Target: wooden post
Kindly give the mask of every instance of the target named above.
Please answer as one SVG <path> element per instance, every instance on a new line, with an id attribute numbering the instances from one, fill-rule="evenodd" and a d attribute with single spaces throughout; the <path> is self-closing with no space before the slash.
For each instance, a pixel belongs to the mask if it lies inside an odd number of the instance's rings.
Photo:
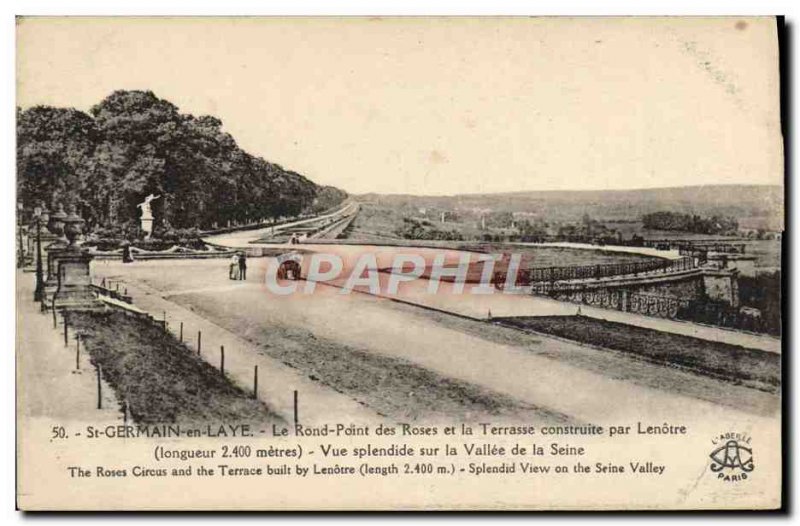
<path id="1" fill-rule="evenodd" d="M 254 368 L 253 389 L 253 398 L 256 399 L 258 398 L 258 365 L 255 365 Z"/>
<path id="2" fill-rule="evenodd" d="M 197 344 L 197 354 L 200 355 L 201 351 L 201 341 L 202 343 L 201 336 L 202 336 L 201 331 L 198 331 Z"/>
<path id="3" fill-rule="evenodd" d="M 163 312 L 163 318 L 164 328 L 165 332 L 167 330 L 167 326 L 166 313 L 165 311 L 161 311 Z"/>
<path id="4" fill-rule="evenodd" d="M 183 322 L 180 322 L 180 336 L 179 338 L 181 343 L 183 343 Z"/>
<path id="5" fill-rule="evenodd" d="M 80 335 L 76 335 L 76 370 L 80 370 Z"/>
<path id="6" fill-rule="evenodd" d="M 220 365 L 220 371 L 223 376 L 224 376 L 225 362 L 225 351 L 224 346 L 221 346 Z"/>
<path id="7" fill-rule="evenodd" d="M 294 408 L 294 421 L 295 425 L 297 425 L 299 420 L 298 419 L 298 391 L 294 390 L 293 396 L 294 400 L 293 402 Z"/>
<path id="8" fill-rule="evenodd" d="M 64 343 L 65 347 L 68 346 L 68 323 L 67 318 L 65 313 L 64 318 Z"/>
<path id="9" fill-rule="evenodd" d="M 96 366 L 97 378 L 97 409 L 102 409 L 102 394 L 101 371 L 101 367 L 99 364 Z"/>

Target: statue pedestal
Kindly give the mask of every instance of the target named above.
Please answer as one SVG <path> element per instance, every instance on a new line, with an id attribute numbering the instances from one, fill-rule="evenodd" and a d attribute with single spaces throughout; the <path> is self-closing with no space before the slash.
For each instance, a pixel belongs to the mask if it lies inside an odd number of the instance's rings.
<path id="1" fill-rule="evenodd" d="M 704 269 L 703 274 L 703 284 L 706 295 L 711 299 L 723 301 L 733 307 L 738 308 L 740 304 L 738 281 L 739 272 L 735 269 L 731 270 L 727 269 Z"/>
<path id="2" fill-rule="evenodd" d="M 36 233 L 34 228 L 34 232 L 28 236 L 28 247 L 27 251 L 29 255 L 25 267 L 31 271 L 34 271 L 36 266 L 37 254 L 38 246 Z M 40 236 L 43 261 L 43 266 L 48 265 L 45 259 L 48 244 L 52 244 L 54 242 L 58 242 L 58 237 L 42 229 Z M 49 273 L 49 267 L 44 269 Z"/>
<path id="3" fill-rule="evenodd" d="M 44 290 L 46 305 L 51 306 L 53 295 L 58 286 L 58 263 L 60 256 L 64 254 L 67 249 L 66 243 L 57 241 L 44 249 L 47 255 L 47 272 L 45 277 Z"/>
<path id="4" fill-rule="evenodd" d="M 91 288 L 90 263 L 94 257 L 83 251 L 67 248 L 58 255 L 57 262 L 57 287 L 53 294 L 54 305 L 56 309 L 75 308 L 90 308 L 98 306 L 98 302 Z"/>
<path id="5" fill-rule="evenodd" d="M 141 218 L 141 227 L 145 234 L 145 238 L 148 239 L 151 237 L 153 228 L 153 218 Z"/>

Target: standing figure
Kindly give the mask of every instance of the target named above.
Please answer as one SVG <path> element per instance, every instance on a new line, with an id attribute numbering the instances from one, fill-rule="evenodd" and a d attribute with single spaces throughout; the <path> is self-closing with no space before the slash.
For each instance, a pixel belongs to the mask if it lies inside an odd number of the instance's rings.
<path id="1" fill-rule="evenodd" d="M 122 259 L 123 263 L 131 263 L 134 261 L 133 254 L 131 250 L 131 244 L 126 242 L 122 248 Z"/>
<path id="2" fill-rule="evenodd" d="M 234 253 L 230 260 L 229 279 L 234 280 L 238 279 L 239 275 L 239 257 L 237 253 Z"/>
<path id="3" fill-rule="evenodd" d="M 246 274 L 247 268 L 246 255 L 244 252 L 240 252 L 238 259 L 239 275 L 239 279 L 246 280 Z"/>

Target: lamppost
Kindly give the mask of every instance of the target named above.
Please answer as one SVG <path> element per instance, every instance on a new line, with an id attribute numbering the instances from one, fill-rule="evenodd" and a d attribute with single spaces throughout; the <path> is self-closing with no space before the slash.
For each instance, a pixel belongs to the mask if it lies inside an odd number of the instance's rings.
<path id="1" fill-rule="evenodd" d="M 18 237 L 17 268 L 23 268 L 25 263 L 25 259 L 23 239 L 23 221 L 22 217 L 23 211 L 23 204 L 20 200 L 17 203 L 17 233 Z"/>
<path id="2" fill-rule="evenodd" d="M 33 221 L 36 229 L 37 252 L 36 269 L 36 287 L 34 293 L 34 301 L 41 302 L 44 298 L 44 285 L 42 259 L 41 238 L 41 226 L 48 224 L 49 216 L 47 210 L 38 204 L 34 209 Z"/>
<path id="3" fill-rule="evenodd" d="M 45 282 L 45 301 L 49 301 L 47 297 L 51 288 L 57 284 L 58 258 L 61 253 L 68 246 L 68 241 L 64 233 L 64 219 L 68 216 L 64 211 L 63 204 L 54 202 L 49 215 L 49 220 L 47 227 L 48 231 L 56 237 L 55 241 L 44 249 L 46 255 L 47 267 Z"/>
<path id="4" fill-rule="evenodd" d="M 56 208 L 56 211 L 50 215 L 50 220 L 48 226 L 48 230 L 57 237 L 57 244 L 66 246 L 69 243 L 65 236 L 64 229 L 64 220 L 67 216 L 64 210 L 63 204 L 59 203 Z"/>

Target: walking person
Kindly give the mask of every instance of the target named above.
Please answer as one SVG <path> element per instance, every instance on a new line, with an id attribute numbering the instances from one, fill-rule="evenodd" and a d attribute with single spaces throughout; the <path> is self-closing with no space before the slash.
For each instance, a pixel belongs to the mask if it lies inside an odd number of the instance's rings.
<path id="1" fill-rule="evenodd" d="M 246 280 L 246 274 L 247 268 L 246 255 L 244 252 L 240 252 L 238 259 L 239 275 L 239 279 Z"/>
<path id="2" fill-rule="evenodd" d="M 239 273 L 239 257 L 237 253 L 234 253 L 230 260 L 229 279 L 234 280 L 238 279 Z"/>

